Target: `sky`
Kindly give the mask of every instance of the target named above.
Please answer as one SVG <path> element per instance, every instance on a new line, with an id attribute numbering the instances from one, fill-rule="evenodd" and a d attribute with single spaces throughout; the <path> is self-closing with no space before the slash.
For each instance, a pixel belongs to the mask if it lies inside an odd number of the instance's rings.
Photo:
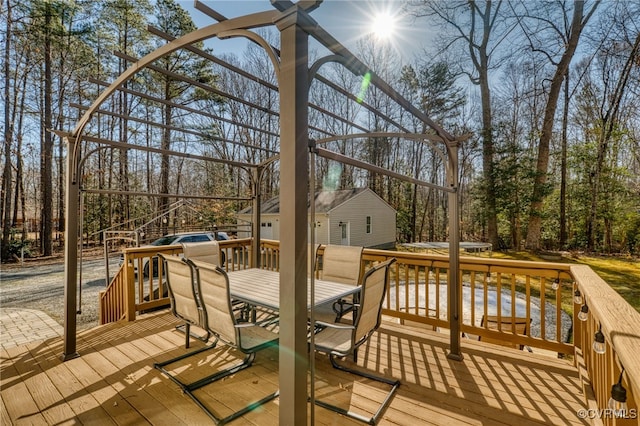
<path id="1" fill-rule="evenodd" d="M 416 22 L 414 18 L 403 12 L 401 6 L 407 2 L 394 0 L 324 0 L 319 7 L 310 14 L 324 29 L 354 53 L 358 39 L 374 37 L 379 43 L 391 43 L 392 47 L 400 54 L 404 63 L 413 62 L 413 57 L 421 51 L 423 47 L 428 41 L 428 33 L 424 27 L 424 22 Z M 275 10 L 269 0 L 204 0 L 205 4 L 228 18 L 232 18 L 261 11 Z M 193 0 L 179 0 L 181 5 L 189 12 L 197 26 L 201 27 L 211 24 L 214 20 L 193 7 Z M 214 50 L 217 54 L 231 52 L 240 54 L 244 48 L 246 42 L 237 40 L 214 41 Z M 374 23 L 379 16 L 388 16 L 376 27 L 378 31 L 394 28 L 387 36 L 380 35 L 373 31 Z"/>

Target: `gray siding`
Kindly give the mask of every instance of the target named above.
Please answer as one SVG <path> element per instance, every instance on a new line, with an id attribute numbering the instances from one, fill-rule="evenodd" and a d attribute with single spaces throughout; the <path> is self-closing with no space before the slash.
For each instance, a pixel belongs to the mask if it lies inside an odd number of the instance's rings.
<path id="1" fill-rule="evenodd" d="M 354 246 L 375 247 L 383 246 L 395 243 L 396 231 L 396 211 L 371 191 L 364 191 L 331 211 L 331 228 L 332 232 L 331 239 L 331 244 L 341 244 L 341 235 L 340 222 L 349 223 L 349 244 Z M 371 234 L 366 233 L 366 216 L 371 216 Z"/>
<path id="2" fill-rule="evenodd" d="M 365 190 L 332 209 L 328 214 L 316 213 L 316 221 L 320 224 L 316 229 L 316 243 L 323 244 L 342 244 L 342 230 L 338 223 L 348 223 L 349 239 L 349 245 L 369 247 L 391 247 L 395 246 L 396 230 L 396 211 L 371 190 Z M 264 223 L 271 222 L 272 239 L 280 240 L 280 232 L 287 232 L 285 224 L 282 231 L 278 214 L 264 214 L 260 221 Z M 371 234 L 366 233 L 366 216 L 371 216 Z M 238 220 L 252 221 L 252 217 L 248 214 L 238 214 Z M 251 233 L 241 233 L 239 237 L 248 237 Z M 263 233 L 262 238 L 268 238 Z"/>

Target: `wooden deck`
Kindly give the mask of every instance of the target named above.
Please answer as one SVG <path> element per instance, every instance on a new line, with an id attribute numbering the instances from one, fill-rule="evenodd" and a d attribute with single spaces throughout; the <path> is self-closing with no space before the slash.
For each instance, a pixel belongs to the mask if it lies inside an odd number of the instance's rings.
<path id="1" fill-rule="evenodd" d="M 172 382 L 153 367 L 153 363 L 165 360 L 184 352 L 184 336 L 173 328 L 178 322 L 166 311 L 140 316 L 135 322 L 110 324 L 78 333 L 78 349 L 81 357 L 62 363 L 59 358 L 62 352 L 62 340 L 58 338 L 2 351 L 0 373 L 1 387 L 0 424 L 128 424 L 179 425 L 213 424 L 208 416 Z M 463 341 L 464 361 L 458 362 L 446 359 L 447 335 L 385 321 L 380 330 L 359 353 L 359 366 L 401 379 L 401 386 L 378 424 L 385 425 L 491 425 L 588 424 L 576 415 L 585 406 L 577 370 L 568 361 L 470 340 Z M 252 367 L 222 381 L 213 383 L 198 391 L 219 414 L 226 415 L 229 409 L 256 399 L 278 388 L 278 349 L 274 348 L 259 353 Z M 318 355 L 316 365 L 316 397 L 369 415 L 381 394 L 376 383 L 332 369 L 326 356 Z M 227 363 L 239 360 L 237 353 L 221 346 L 176 364 L 175 371 L 186 380 L 204 376 Z M 234 421 L 234 425 L 278 425 L 279 403 L 277 399 Z M 316 406 L 315 419 L 318 425 L 362 424 Z M 202 344 L 192 343 L 193 350 Z"/>

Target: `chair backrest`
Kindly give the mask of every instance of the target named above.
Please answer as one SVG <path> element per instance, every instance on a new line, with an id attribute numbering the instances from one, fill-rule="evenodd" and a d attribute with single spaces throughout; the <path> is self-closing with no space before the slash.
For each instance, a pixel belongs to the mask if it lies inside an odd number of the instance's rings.
<path id="1" fill-rule="evenodd" d="M 365 340 L 380 326 L 381 318 L 382 306 L 388 285 L 389 277 L 389 268 L 397 259 L 392 258 L 375 266 L 368 270 L 363 279 L 363 283 L 360 292 L 360 305 L 357 310 L 356 317 L 354 323 L 355 330 L 354 339 L 354 345 L 356 346 Z"/>
<path id="2" fill-rule="evenodd" d="M 194 260 L 214 264 L 212 265 L 220 266 L 220 253 L 218 241 L 208 241 L 206 242 L 182 243 L 184 257 L 190 260 Z"/>
<path id="3" fill-rule="evenodd" d="M 218 266 L 195 260 L 189 260 L 196 271 L 198 291 L 204 312 L 203 316 L 207 329 L 229 344 L 238 347 L 238 335 L 236 331 L 236 320 L 233 313 L 230 294 L 228 277 L 225 271 Z"/>
<path id="4" fill-rule="evenodd" d="M 320 244 L 308 244 L 307 262 L 308 274 L 310 276 L 317 271 L 317 254 Z"/>
<path id="5" fill-rule="evenodd" d="M 194 324 L 199 323 L 200 318 L 197 300 L 193 285 L 193 271 L 186 261 L 178 256 L 158 254 L 162 259 L 164 263 L 167 276 L 167 284 L 169 291 L 169 295 L 171 302 L 171 308 L 174 315 Z"/>
<path id="6" fill-rule="evenodd" d="M 507 333 L 513 333 L 517 335 L 527 335 L 528 330 L 531 319 L 527 320 L 527 317 L 521 317 L 501 316 L 499 319 L 498 316 L 483 316 L 481 320 L 481 327 L 485 327 L 491 330 L 500 330 Z M 498 344 L 504 346 L 513 347 L 522 349 L 524 346 L 501 338 L 479 337 L 478 339 L 489 343 Z"/>
<path id="7" fill-rule="evenodd" d="M 346 284 L 359 285 L 362 267 L 362 259 L 363 247 L 353 246 L 331 245 L 326 245 L 322 257 L 322 279 Z"/>

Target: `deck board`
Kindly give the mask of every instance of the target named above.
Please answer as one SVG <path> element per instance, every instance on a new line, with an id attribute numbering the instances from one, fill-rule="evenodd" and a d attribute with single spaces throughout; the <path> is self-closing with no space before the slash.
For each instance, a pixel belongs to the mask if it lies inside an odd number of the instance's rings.
<path id="1" fill-rule="evenodd" d="M 0 392 L 0 421 L 4 424 L 143 424 L 164 425 L 211 424 L 209 417 L 176 385 L 154 368 L 153 364 L 184 353 L 184 335 L 174 329 L 178 322 L 166 310 L 140 316 L 136 322 L 111 324 L 80 332 L 78 336 L 78 358 L 61 363 L 62 341 L 58 338 L 1 351 Z M 463 425 L 586 425 L 575 413 L 584 406 L 578 372 L 568 361 L 470 340 L 462 341 L 463 362 L 447 359 L 448 335 L 384 320 L 381 328 L 359 352 L 357 366 L 350 360 L 342 361 L 351 367 L 372 370 L 379 374 L 400 379 L 402 385 L 380 420 L 379 425 L 444 425 L 453 423 Z M 218 413 L 226 415 L 229 411 L 276 390 L 278 386 L 278 347 L 259 352 L 253 366 L 216 383 L 206 386 L 196 392 Z M 332 368 L 327 356 L 316 354 L 315 397 L 370 416 L 389 387 Z M 172 368 L 186 380 L 194 380 L 240 359 L 240 354 L 222 345 L 176 364 Z M 232 422 L 235 426 L 278 425 L 279 398 Z M 314 407 L 316 425 L 339 425 L 362 424 L 320 407 Z M 200 347 L 204 343 L 192 340 L 190 351 Z"/>

